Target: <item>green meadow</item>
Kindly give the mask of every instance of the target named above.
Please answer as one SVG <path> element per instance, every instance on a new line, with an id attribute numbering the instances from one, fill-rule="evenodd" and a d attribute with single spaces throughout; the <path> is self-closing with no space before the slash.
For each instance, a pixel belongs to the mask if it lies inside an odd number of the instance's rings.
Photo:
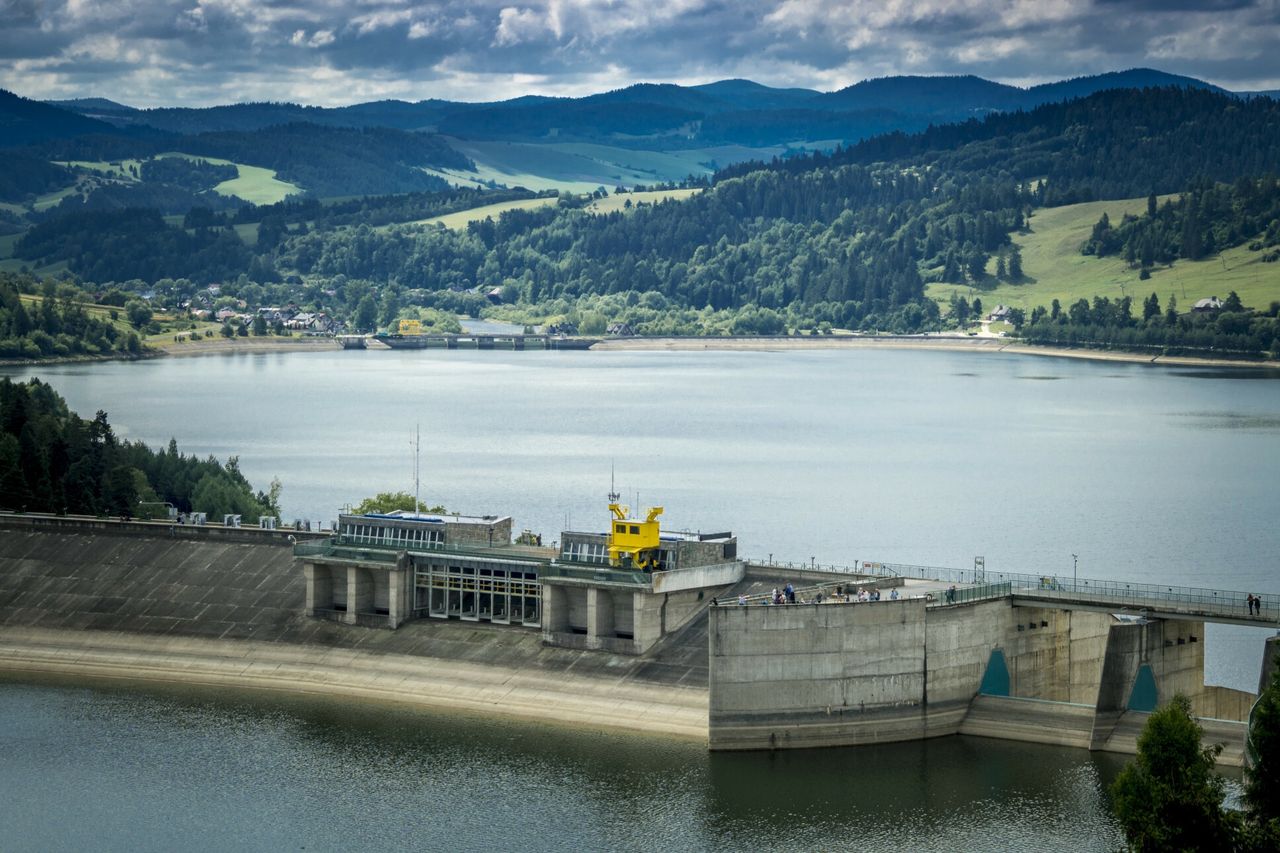
<path id="1" fill-rule="evenodd" d="M 471 222 L 492 218 L 496 220 L 504 211 L 519 209 L 523 210 L 536 209 L 557 204 L 559 199 L 553 197 L 549 198 L 521 199 L 486 205 L 415 221 L 407 224 L 428 226 L 441 225 L 451 230 L 462 230 Z M 384 226 L 388 228 L 395 226 Z"/>
<path id="2" fill-rule="evenodd" d="M 677 189 L 637 192 L 621 194 L 612 194 L 604 198 L 595 200 L 586 209 L 598 213 L 608 213 L 627 209 L 628 201 L 633 207 L 642 204 L 656 204 L 663 201 L 686 199 L 701 191 L 700 189 Z"/>
<path id="3" fill-rule="evenodd" d="M 219 183 L 212 190 L 224 196 L 233 196 L 254 204 L 270 204 L 278 202 L 290 195 L 303 192 L 298 186 L 278 179 L 274 170 L 232 162 L 224 159 L 191 155 L 180 152 L 164 152 L 156 157 L 179 157 L 190 160 L 203 160 L 212 164 L 235 166 L 239 177 Z M 118 162 L 94 161 L 62 161 L 60 165 L 81 168 L 108 177 L 130 182 L 137 181 L 135 173 L 142 161 L 134 159 L 126 159 Z M 79 190 L 77 186 L 43 196 L 36 203 L 36 210 L 43 210 L 56 204 L 64 197 Z"/>
<path id="4" fill-rule="evenodd" d="M 1265 308 L 1274 300 L 1280 300 L 1280 263 L 1262 263 L 1261 252 L 1250 251 L 1243 245 L 1198 261 L 1177 260 L 1174 264 L 1152 268 L 1150 280 L 1140 280 L 1140 270 L 1129 267 L 1122 258 L 1085 256 L 1079 251 L 1104 211 L 1115 224 L 1126 214 L 1143 215 L 1146 209 L 1146 198 L 1094 202 L 1035 210 L 1026 232 L 1013 237 L 1022 254 L 1025 281 L 1017 284 L 1000 283 L 992 287 L 933 283 L 927 293 L 945 306 L 953 292 L 969 298 L 980 297 L 985 308 L 1003 304 L 1030 310 L 1038 305 L 1049 306 L 1056 297 L 1064 307 L 1083 298 L 1091 301 L 1096 295 L 1116 299 L 1131 296 L 1136 306 L 1154 291 L 1165 306 L 1170 295 L 1176 295 L 1181 310 L 1187 310 L 1198 299 L 1210 296 L 1224 297 L 1233 289 L 1247 307 Z M 988 263 L 988 272 L 994 272 L 995 259 Z"/>

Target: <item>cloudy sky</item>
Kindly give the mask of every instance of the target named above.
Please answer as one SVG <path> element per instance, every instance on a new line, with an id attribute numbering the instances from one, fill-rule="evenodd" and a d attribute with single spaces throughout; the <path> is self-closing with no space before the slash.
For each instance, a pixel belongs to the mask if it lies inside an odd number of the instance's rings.
<path id="1" fill-rule="evenodd" d="M 9 0 L 0 0 L 0 87 L 34 98 L 105 97 L 138 106 L 195 105 L 271 99 L 332 106 L 381 98 L 495 100 L 526 94 L 581 95 L 644 81 L 689 84 L 741 76 L 770 85 L 836 90 L 866 78 L 898 74 L 972 74 L 1020 85 L 1141 66 L 1196 76 L 1235 90 L 1280 89 L 1280 0 L 474 0 Z"/>

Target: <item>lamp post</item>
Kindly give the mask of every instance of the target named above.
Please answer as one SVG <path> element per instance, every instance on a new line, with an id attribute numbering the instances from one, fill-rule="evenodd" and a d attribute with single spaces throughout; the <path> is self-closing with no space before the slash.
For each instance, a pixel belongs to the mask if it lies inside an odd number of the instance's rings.
<path id="1" fill-rule="evenodd" d="M 1078 592 L 1078 575 L 1077 571 L 1078 555 L 1074 553 L 1072 554 L 1073 562 L 1073 592 Z"/>

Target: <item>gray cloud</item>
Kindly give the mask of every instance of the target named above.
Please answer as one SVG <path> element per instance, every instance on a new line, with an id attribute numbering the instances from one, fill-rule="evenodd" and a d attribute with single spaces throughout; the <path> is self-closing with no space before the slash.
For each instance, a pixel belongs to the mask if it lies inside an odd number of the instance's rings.
<path id="1" fill-rule="evenodd" d="M 1141 66 L 1201 77 L 1233 89 L 1280 88 L 1280 0 L 740 0 L 474 0 L 358 0 L 0 0 L 0 86 L 34 97 L 102 96 L 142 106 L 265 99 L 337 104 L 382 97 L 493 100 L 527 93 L 582 94 L 644 81 L 700 82 L 738 75 L 773 85 L 836 89 L 868 77 L 892 74 L 970 73 L 1021 84 Z"/>

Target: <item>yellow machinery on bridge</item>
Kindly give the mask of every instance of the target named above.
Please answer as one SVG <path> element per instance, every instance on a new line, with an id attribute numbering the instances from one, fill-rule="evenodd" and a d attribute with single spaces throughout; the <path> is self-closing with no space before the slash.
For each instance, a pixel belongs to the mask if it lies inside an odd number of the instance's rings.
<path id="1" fill-rule="evenodd" d="M 618 504 L 616 495 L 610 495 L 611 500 L 609 508 L 613 515 L 608 542 L 608 558 L 612 566 L 649 572 L 658 568 L 660 556 L 660 535 L 658 517 L 663 511 L 662 507 L 651 507 L 643 521 L 629 518 L 629 508 Z"/>

